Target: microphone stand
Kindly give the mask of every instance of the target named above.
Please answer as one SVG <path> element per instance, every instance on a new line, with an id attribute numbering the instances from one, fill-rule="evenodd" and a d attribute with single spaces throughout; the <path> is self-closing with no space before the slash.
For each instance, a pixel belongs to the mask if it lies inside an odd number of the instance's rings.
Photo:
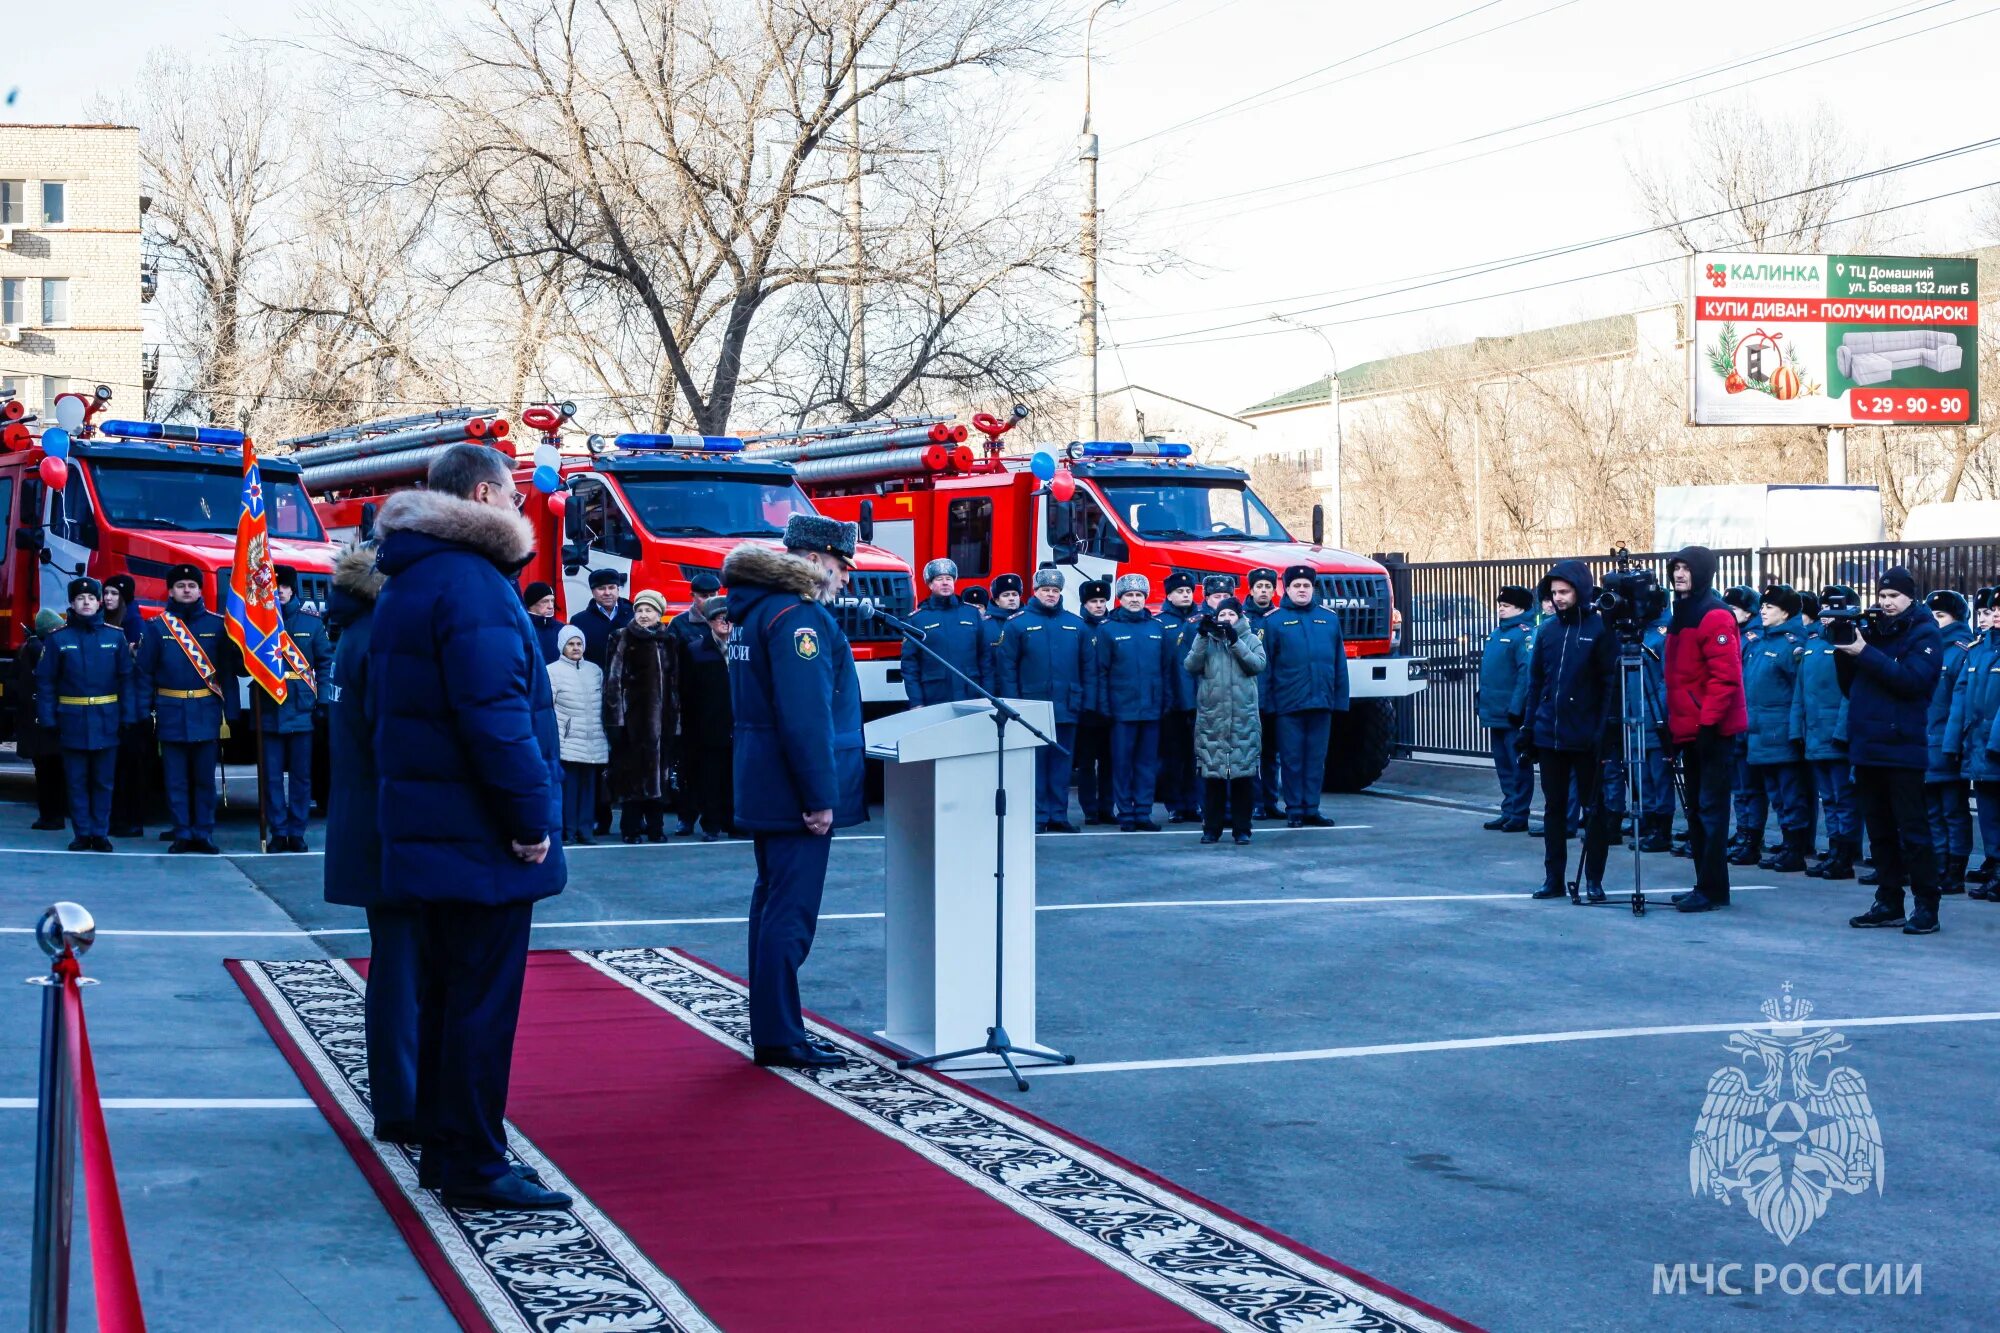
<path id="1" fill-rule="evenodd" d="M 994 1019 L 981 1046 L 896 1061 L 899 1069 L 919 1068 L 978 1055 L 996 1056 L 1012 1076 L 1018 1091 L 1027 1092 L 1029 1085 L 1016 1065 L 1015 1057 L 1050 1064 L 1074 1065 L 1075 1055 L 1014 1046 L 1004 1026 L 1006 791 L 1006 728 L 1013 721 L 1052 748 L 1066 754 L 1071 752 L 1025 719 L 1015 708 L 974 680 L 928 645 L 924 630 L 877 608 L 868 608 L 873 619 L 889 627 L 992 707 L 996 729 L 995 844 L 995 948 Z"/>

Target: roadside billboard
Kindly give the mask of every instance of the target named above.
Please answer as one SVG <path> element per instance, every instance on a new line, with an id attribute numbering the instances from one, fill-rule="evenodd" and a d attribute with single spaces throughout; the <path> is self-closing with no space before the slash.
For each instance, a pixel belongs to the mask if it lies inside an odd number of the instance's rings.
<path id="1" fill-rule="evenodd" d="M 1690 406 L 1695 425 L 1751 425 L 1966 424 L 1978 421 L 1978 288 L 1976 259 L 1883 256 L 1722 253 L 1694 255 L 1691 268 Z"/>

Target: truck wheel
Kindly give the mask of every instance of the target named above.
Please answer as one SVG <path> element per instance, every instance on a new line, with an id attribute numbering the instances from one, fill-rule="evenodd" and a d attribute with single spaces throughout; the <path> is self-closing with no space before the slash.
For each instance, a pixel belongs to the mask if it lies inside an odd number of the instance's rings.
<path id="1" fill-rule="evenodd" d="M 1347 712 L 1333 714 L 1327 762 L 1323 780 L 1323 790 L 1335 792 L 1358 792 L 1368 787 L 1384 773 L 1392 756 L 1395 736 L 1394 702 L 1389 700 L 1361 700 L 1352 702 Z"/>

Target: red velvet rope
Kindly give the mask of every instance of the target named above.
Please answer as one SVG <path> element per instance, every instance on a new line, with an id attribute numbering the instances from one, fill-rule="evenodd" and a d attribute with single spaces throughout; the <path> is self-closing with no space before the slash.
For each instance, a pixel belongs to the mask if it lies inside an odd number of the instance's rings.
<path id="1" fill-rule="evenodd" d="M 77 1104 L 98 1324 L 99 1333 L 144 1333 L 145 1324 L 82 1007 L 79 963 L 67 953 L 54 964 L 54 970 L 63 980 L 63 1000 L 69 1032 L 68 1052 Z"/>

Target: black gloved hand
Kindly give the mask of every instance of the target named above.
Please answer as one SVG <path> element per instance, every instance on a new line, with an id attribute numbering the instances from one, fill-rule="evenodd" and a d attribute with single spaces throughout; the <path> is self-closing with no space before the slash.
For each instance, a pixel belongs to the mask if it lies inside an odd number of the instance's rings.
<path id="1" fill-rule="evenodd" d="M 1237 625 L 1217 622 L 1219 631 L 1225 638 L 1227 642 L 1233 645 L 1238 641 L 1240 632 Z"/>

